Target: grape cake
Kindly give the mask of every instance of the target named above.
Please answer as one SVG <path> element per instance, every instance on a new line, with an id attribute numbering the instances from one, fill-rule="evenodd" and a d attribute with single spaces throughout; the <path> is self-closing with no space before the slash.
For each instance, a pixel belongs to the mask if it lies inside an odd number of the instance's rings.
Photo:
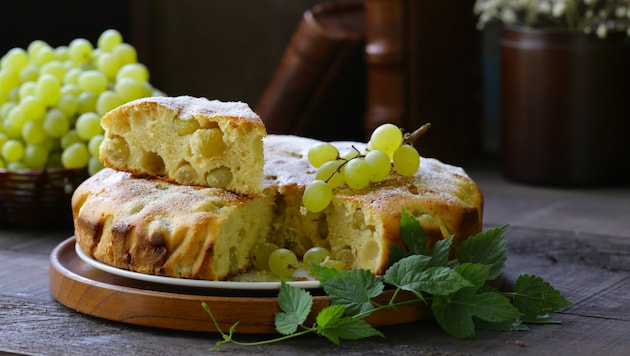
<path id="1" fill-rule="evenodd" d="M 263 157 L 262 139 L 266 134 L 266 129 L 261 119 L 243 102 L 225 102 L 187 96 L 175 97 L 155 97 L 139 99 L 118 107 L 103 116 L 100 122 L 105 131 L 104 139 L 100 146 L 100 158 L 106 167 L 142 175 L 156 176 L 178 184 L 216 187 L 247 195 L 260 195 L 262 191 Z"/>
<path id="2" fill-rule="evenodd" d="M 389 244 L 402 245 L 399 229 L 402 208 L 418 219 L 425 231 L 429 245 L 454 234 L 453 249 L 465 238 L 482 230 L 483 196 L 477 185 L 461 168 L 423 157 L 419 170 L 409 175 L 400 174 L 394 168 L 384 179 L 356 189 L 343 184 L 334 188 L 330 202 L 318 212 L 305 209 L 303 199 L 306 187 L 316 180 L 317 170 L 308 160 L 309 148 L 322 142 L 308 138 L 284 135 L 266 135 L 259 153 L 265 159 L 250 164 L 263 163 L 262 193 L 258 195 L 244 195 L 226 189 L 179 183 L 145 175 L 138 175 L 118 169 L 105 168 L 88 179 L 76 189 L 72 201 L 76 241 L 87 254 L 106 264 L 133 271 L 170 277 L 215 280 L 233 279 L 252 268 L 252 252 L 256 247 L 269 243 L 292 251 L 301 259 L 312 247 L 322 247 L 330 251 L 331 260 L 343 261 L 343 268 L 364 268 L 381 275 L 388 268 Z M 365 150 L 367 144 L 355 142 L 331 142 L 344 156 Z"/>

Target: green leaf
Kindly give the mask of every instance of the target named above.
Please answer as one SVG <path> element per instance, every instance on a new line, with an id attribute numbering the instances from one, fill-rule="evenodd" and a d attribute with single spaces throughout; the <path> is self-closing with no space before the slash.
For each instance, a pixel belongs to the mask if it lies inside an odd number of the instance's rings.
<path id="1" fill-rule="evenodd" d="M 520 275 L 515 284 L 515 289 L 513 301 L 514 305 L 527 317 L 535 317 L 553 312 L 559 309 L 573 305 L 573 303 L 569 301 L 557 290 L 548 283 L 544 281 L 541 277 L 529 275 Z"/>
<path id="2" fill-rule="evenodd" d="M 332 268 L 314 265 L 313 271 L 317 277 L 324 290 L 332 304 L 340 304 L 344 306 L 347 315 L 354 315 L 368 311 L 374 307 L 370 299 L 375 297 L 381 294 L 384 288 L 384 283 L 377 277 L 368 270 L 363 269 L 343 270 L 337 270 Z"/>
<path id="3" fill-rule="evenodd" d="M 489 275 L 489 279 L 496 279 L 502 272 L 506 262 L 505 239 L 505 235 L 509 225 L 503 225 L 503 226 L 487 230 L 469 238 L 463 241 L 457 250 L 456 257 L 460 263 L 467 263 L 465 262 L 486 264 L 491 266 Z"/>
<path id="4" fill-rule="evenodd" d="M 407 213 L 403 206 L 401 213 L 401 216 L 399 224 L 400 236 L 405 246 L 403 247 L 397 245 L 389 244 L 389 255 L 390 265 L 405 257 L 412 255 L 429 255 L 426 235 L 423 228 L 415 217 Z"/>
<path id="5" fill-rule="evenodd" d="M 389 268 L 384 275 L 384 281 L 404 290 L 410 291 L 420 297 L 421 293 L 424 292 L 436 295 L 447 295 L 465 287 L 474 286 L 452 269 L 447 267 L 433 267 L 425 268 L 431 257 L 414 255 L 404 258 Z"/>
<path id="6" fill-rule="evenodd" d="M 430 254 L 432 257 L 430 264 L 431 266 L 444 267 L 448 265 L 450 248 L 451 247 L 454 235 L 452 235 L 447 238 L 437 241 L 433 248 L 431 249 Z"/>
<path id="7" fill-rule="evenodd" d="M 485 285 L 485 284 L 488 279 L 490 267 L 489 265 L 480 264 L 476 263 L 465 263 L 455 267 L 454 270 L 478 289 Z"/>
<path id="8" fill-rule="evenodd" d="M 292 286 L 283 281 L 282 281 L 278 296 L 278 305 L 283 312 L 276 313 L 274 318 L 276 330 L 281 334 L 288 335 L 296 332 L 298 327 L 304 322 L 310 313 L 313 301 L 311 295 L 307 291 Z"/>
<path id="9" fill-rule="evenodd" d="M 501 323 L 514 320 L 521 315 L 517 309 L 511 305 L 508 299 L 499 293 L 493 292 L 488 292 L 477 294 L 475 288 L 464 288 L 447 297 L 443 296 L 434 296 L 432 307 L 436 320 L 443 330 L 455 337 L 465 339 L 475 337 L 475 325 L 473 321 L 473 317 L 492 323 Z"/>
<path id="10" fill-rule="evenodd" d="M 343 305 L 331 305 L 322 310 L 317 317 L 317 333 L 324 336 L 334 343 L 338 345 L 340 339 L 356 340 L 373 336 L 378 336 L 385 337 L 382 333 L 363 320 L 350 317 L 343 317 L 344 311 Z"/>

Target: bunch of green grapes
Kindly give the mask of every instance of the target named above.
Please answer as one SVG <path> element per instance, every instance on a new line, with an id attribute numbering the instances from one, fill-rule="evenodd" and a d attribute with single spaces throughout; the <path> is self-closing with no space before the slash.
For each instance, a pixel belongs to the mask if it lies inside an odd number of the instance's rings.
<path id="1" fill-rule="evenodd" d="M 364 152 L 355 149 L 341 156 L 336 147 L 330 143 L 326 142 L 317 143 L 308 150 L 308 160 L 317 169 L 314 181 L 305 188 L 302 201 L 303 205 L 308 211 L 316 213 L 325 209 L 331 202 L 334 189 L 344 184 L 352 189 L 357 190 L 364 188 L 371 183 L 383 181 L 389 176 L 393 167 L 398 174 L 405 176 L 411 176 L 418 170 L 420 162 L 420 155 L 410 142 L 401 129 L 394 124 L 386 123 L 376 128 L 372 133 Z"/>
<path id="2" fill-rule="evenodd" d="M 275 244 L 270 242 L 265 242 L 254 247 L 251 255 L 252 263 L 255 268 L 264 271 L 269 271 L 277 277 L 285 279 L 290 279 L 297 269 L 299 264 L 298 256 L 292 251 L 288 249 L 279 247 Z M 330 257 L 330 253 L 326 248 L 320 247 L 312 247 L 306 251 L 303 257 L 303 264 L 307 269 L 312 270 L 311 263 L 320 264 Z"/>
<path id="3" fill-rule="evenodd" d="M 99 36 L 96 47 L 86 39 L 80 38 L 74 39 L 66 46 L 53 47 L 41 40 L 32 41 L 26 49 L 16 47 L 8 51 L 0 60 L 0 169 L 12 170 L 52 168 L 87 169 L 91 175 L 103 167 L 98 158 L 98 151 L 103 138 L 103 130 L 100 124 L 100 117 L 117 106 L 142 97 L 165 95 L 150 84 L 148 68 L 138 61 L 136 49 L 124 41 L 118 30 L 108 29 Z"/>

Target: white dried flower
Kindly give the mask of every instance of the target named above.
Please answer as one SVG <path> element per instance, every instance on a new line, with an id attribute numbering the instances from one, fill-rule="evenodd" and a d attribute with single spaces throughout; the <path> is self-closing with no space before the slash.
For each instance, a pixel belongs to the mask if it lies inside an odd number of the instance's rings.
<path id="1" fill-rule="evenodd" d="M 615 16 L 619 18 L 622 18 L 626 16 L 626 8 L 623 6 L 621 6 L 615 9 Z"/>
<path id="2" fill-rule="evenodd" d="M 606 25 L 602 24 L 600 24 L 597 28 L 596 33 L 599 38 L 605 38 L 607 35 L 608 29 Z"/>
<path id="3" fill-rule="evenodd" d="M 552 15 L 557 18 L 564 16 L 564 15 L 566 11 L 566 3 L 562 2 L 556 2 L 553 6 L 552 11 Z"/>

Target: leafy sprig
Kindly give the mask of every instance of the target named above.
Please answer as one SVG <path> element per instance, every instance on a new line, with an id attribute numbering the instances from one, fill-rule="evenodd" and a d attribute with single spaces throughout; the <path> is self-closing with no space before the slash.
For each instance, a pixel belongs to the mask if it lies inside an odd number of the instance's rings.
<path id="1" fill-rule="evenodd" d="M 313 325 L 304 325 L 313 307 L 312 297 L 308 291 L 291 286 L 283 281 L 278 294 L 278 303 L 281 311 L 275 315 L 275 327 L 281 337 L 255 342 L 240 342 L 232 338 L 238 323 L 233 324 L 228 333 L 222 331 L 207 304 L 203 305 L 223 339 L 215 344 L 214 350 L 226 343 L 242 345 L 257 345 L 273 343 L 311 333 L 325 337 L 335 344 L 339 344 L 341 339 L 352 340 L 385 335 L 364 320 L 368 315 L 412 303 L 422 303 L 429 305 L 437 322 L 445 332 L 457 338 L 467 339 L 474 338 L 476 329 L 505 330 L 527 330 L 526 323 L 559 323 L 548 315 L 572 304 L 556 289 L 539 277 L 525 274 L 517 278 L 514 291 L 505 292 L 489 286 L 487 282 L 500 276 L 506 263 L 505 236 L 509 226 L 505 225 L 482 232 L 463 241 L 457 248 L 455 260 L 448 260 L 453 236 L 439 241 L 432 247 L 428 247 L 425 233 L 417 220 L 403 209 L 400 224 L 400 233 L 405 247 L 390 245 L 390 259 L 392 263 L 383 276 L 379 277 L 364 269 L 342 270 L 312 264 L 313 270 L 331 304 L 317 313 Z M 383 293 L 387 286 L 394 289 L 389 302 L 379 305 L 374 300 Z M 402 300 L 398 298 L 401 291 L 412 292 L 415 298 Z"/>

